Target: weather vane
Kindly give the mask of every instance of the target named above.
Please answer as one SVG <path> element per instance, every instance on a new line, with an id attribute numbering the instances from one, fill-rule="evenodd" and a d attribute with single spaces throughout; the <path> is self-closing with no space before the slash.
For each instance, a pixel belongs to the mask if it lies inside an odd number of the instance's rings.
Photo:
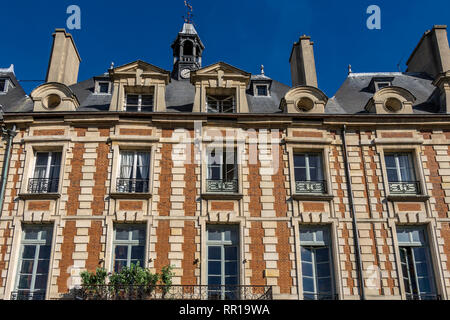
<path id="1" fill-rule="evenodd" d="M 187 17 L 183 16 L 185 23 L 189 23 L 190 24 L 192 23 L 192 19 L 194 15 L 192 14 L 193 8 L 191 4 L 186 0 L 184 2 L 185 7 L 187 7 Z"/>

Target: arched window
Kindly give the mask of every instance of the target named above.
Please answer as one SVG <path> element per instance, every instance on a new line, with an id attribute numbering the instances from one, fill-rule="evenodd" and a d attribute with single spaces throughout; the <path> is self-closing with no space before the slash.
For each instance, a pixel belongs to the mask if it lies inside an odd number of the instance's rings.
<path id="1" fill-rule="evenodd" d="M 183 51 L 184 55 L 191 55 L 192 57 L 193 53 L 193 43 L 190 41 L 185 41 L 183 47 Z"/>

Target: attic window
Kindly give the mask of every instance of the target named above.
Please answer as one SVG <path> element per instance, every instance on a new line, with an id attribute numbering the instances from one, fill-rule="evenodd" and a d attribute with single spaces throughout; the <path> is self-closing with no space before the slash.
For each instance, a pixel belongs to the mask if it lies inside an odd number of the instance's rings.
<path id="1" fill-rule="evenodd" d="M 390 81 L 377 81 L 376 83 L 375 81 L 375 85 L 376 91 L 378 91 L 386 87 L 388 87 L 392 85 Z"/>
<path id="2" fill-rule="evenodd" d="M 256 86 L 257 96 L 267 96 L 268 94 L 268 90 L 267 85 L 258 85 Z"/>
<path id="3" fill-rule="evenodd" d="M 232 96 L 228 96 L 208 95 L 207 98 L 207 111 L 211 113 L 234 113 L 235 111 L 235 99 L 233 95 Z"/>
<path id="4" fill-rule="evenodd" d="M 8 86 L 7 85 L 7 80 L 5 79 L 0 79 L 0 93 L 6 93 L 7 91 Z"/>
<path id="5" fill-rule="evenodd" d="M 127 94 L 126 99 L 126 111 L 131 112 L 152 112 L 153 110 L 153 95 L 149 94 L 144 95 L 138 94 Z"/>
<path id="6" fill-rule="evenodd" d="M 99 94 L 110 94 L 110 82 L 104 81 L 98 81 L 96 85 L 96 93 Z"/>

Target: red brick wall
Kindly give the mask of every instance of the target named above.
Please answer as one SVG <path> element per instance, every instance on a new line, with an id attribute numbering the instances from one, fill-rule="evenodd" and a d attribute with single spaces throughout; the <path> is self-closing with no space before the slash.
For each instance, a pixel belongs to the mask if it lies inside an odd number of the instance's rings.
<path id="1" fill-rule="evenodd" d="M 181 279 L 181 285 L 193 285 L 197 284 L 197 280 L 195 275 L 195 271 L 198 265 L 194 264 L 196 248 L 195 238 L 196 234 L 195 221 L 185 221 L 183 231 L 184 242 L 182 246 L 183 254 L 182 267 L 183 271 L 183 275 Z"/>
<path id="2" fill-rule="evenodd" d="M 251 239 L 251 244 L 249 244 L 249 251 L 251 254 L 251 258 L 248 263 L 251 270 L 252 270 L 252 274 L 250 283 L 253 285 L 265 285 L 266 283 L 263 274 L 265 269 L 264 252 L 264 243 L 263 245 L 264 230 L 262 227 L 262 222 L 256 221 L 252 221 L 251 226 L 249 231 L 249 235 Z"/>
<path id="3" fill-rule="evenodd" d="M 68 289 L 67 285 L 67 281 L 70 275 L 68 268 L 72 266 L 74 262 L 73 263 L 72 255 L 75 250 L 74 238 L 77 234 L 76 221 L 66 221 L 65 226 L 63 230 L 63 242 L 61 246 L 61 252 L 62 254 L 61 259 L 59 262 L 60 274 L 57 280 L 58 290 L 59 293 L 66 293 Z"/>

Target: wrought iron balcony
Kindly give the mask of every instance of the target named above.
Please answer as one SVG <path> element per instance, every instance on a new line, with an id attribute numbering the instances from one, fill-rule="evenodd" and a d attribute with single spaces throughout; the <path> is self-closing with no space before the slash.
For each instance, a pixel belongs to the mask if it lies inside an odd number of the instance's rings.
<path id="1" fill-rule="evenodd" d="M 41 291 L 15 291 L 11 293 L 11 300 L 45 300 L 45 295 L 46 295 L 45 291 L 39 290 Z"/>
<path id="2" fill-rule="evenodd" d="M 397 194 L 395 195 L 401 194 L 408 195 L 408 194 L 412 195 L 416 195 L 420 193 L 420 186 L 419 182 L 415 181 L 413 182 L 389 182 L 389 188 L 390 194 Z"/>
<path id="3" fill-rule="evenodd" d="M 409 294 L 407 293 L 406 295 L 406 299 L 409 300 L 441 300 L 441 296 L 437 294 Z"/>
<path id="4" fill-rule="evenodd" d="M 338 300 L 338 295 L 333 293 L 304 293 L 304 300 Z"/>
<path id="5" fill-rule="evenodd" d="M 238 181 L 237 179 L 233 180 L 227 180 L 229 181 L 223 180 L 212 180 L 208 179 L 207 181 L 206 179 L 207 185 L 207 192 L 216 192 L 233 193 L 237 193 L 238 191 Z"/>
<path id="6" fill-rule="evenodd" d="M 326 192 L 326 181 L 296 181 L 295 183 L 296 189 L 296 193 L 299 194 L 325 194 Z"/>
<path id="7" fill-rule="evenodd" d="M 30 178 L 32 179 L 29 179 L 28 190 L 29 193 L 37 193 L 35 194 L 44 193 L 54 193 L 58 192 L 58 189 L 59 179 L 34 178 Z"/>
<path id="8" fill-rule="evenodd" d="M 74 299 L 79 300 L 177 300 L 272 300 L 272 286 L 251 286 L 229 285 L 176 285 L 166 286 L 162 285 L 144 286 L 129 285 L 129 286 L 100 285 L 96 286 L 83 286 L 75 291 Z"/>
<path id="9" fill-rule="evenodd" d="M 147 179 L 126 179 L 120 178 L 118 179 L 117 180 L 117 192 L 122 193 L 147 193 L 149 190 L 149 180 Z"/>

